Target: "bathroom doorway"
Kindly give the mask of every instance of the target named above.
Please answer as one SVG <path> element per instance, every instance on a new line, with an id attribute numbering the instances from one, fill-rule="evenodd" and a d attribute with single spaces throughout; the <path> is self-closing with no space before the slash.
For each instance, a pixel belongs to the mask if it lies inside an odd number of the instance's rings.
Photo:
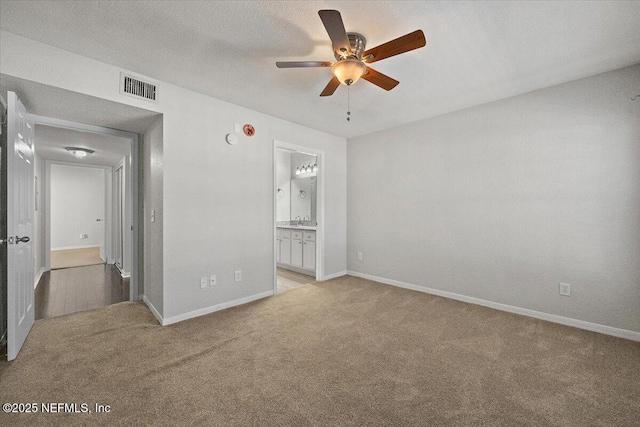
<path id="1" fill-rule="evenodd" d="M 274 146 L 274 229 L 275 238 L 274 261 L 274 293 L 281 292 L 320 280 L 322 276 L 323 256 L 322 248 L 323 238 L 323 188 L 322 153 L 316 150 L 275 141 Z"/>

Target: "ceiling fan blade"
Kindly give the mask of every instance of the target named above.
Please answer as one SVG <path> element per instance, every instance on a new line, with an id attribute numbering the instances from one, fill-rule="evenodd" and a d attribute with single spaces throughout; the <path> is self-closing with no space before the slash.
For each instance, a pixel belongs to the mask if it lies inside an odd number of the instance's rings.
<path id="1" fill-rule="evenodd" d="M 351 54 L 351 49 L 348 37 L 340 13 L 336 10 L 320 10 L 318 13 L 332 42 L 334 52 L 343 52 L 347 55 Z"/>
<path id="2" fill-rule="evenodd" d="M 340 81 L 334 76 L 325 88 L 320 95 L 322 97 L 327 96 L 331 96 L 336 90 L 340 85 Z"/>
<path id="3" fill-rule="evenodd" d="M 388 91 L 392 89 L 400 83 L 400 82 L 386 75 L 376 71 L 369 67 L 367 67 L 367 72 L 361 77 L 364 79 Z"/>
<path id="4" fill-rule="evenodd" d="M 290 61 L 288 62 L 276 62 L 276 66 L 279 68 L 295 68 L 316 67 L 331 67 L 334 63 L 327 61 Z"/>
<path id="5" fill-rule="evenodd" d="M 371 63 L 397 55 L 419 48 L 426 46 L 426 40 L 422 30 L 417 30 L 413 32 L 383 44 L 368 50 L 362 54 L 362 59 L 367 63 Z M 372 58 L 366 58 L 371 54 Z"/>

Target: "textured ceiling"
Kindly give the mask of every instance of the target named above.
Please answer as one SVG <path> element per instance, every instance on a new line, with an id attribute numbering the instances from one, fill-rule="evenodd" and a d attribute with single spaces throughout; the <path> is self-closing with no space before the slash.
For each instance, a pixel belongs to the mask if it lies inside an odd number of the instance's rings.
<path id="1" fill-rule="evenodd" d="M 57 2 L 15 2 L 2 0 L 0 8 L 0 27 L 11 32 L 269 114 L 344 137 L 354 136 L 492 101 L 634 64 L 640 63 L 640 2 L 401 2 L 397 1 L 317 2 L 111 2 L 107 1 Z M 333 60 L 331 44 L 316 11 L 331 8 L 341 11 L 347 31 L 361 32 L 372 47 L 417 29 L 423 29 L 428 42 L 424 48 L 376 63 L 373 68 L 400 81 L 400 85 L 388 93 L 363 80 L 351 88 L 352 122 L 346 122 L 347 90 L 342 85 L 333 97 L 322 98 L 318 96 L 331 77 L 329 69 L 276 69 L 275 60 Z"/>
<path id="2" fill-rule="evenodd" d="M 83 132 L 41 125 L 36 125 L 34 138 L 36 142 L 36 153 L 45 159 L 82 164 L 87 164 L 107 166 L 116 166 L 122 159 L 126 155 L 130 154 L 130 140 L 113 136 Z M 85 148 L 96 151 L 84 160 L 77 159 L 64 149 L 69 146 Z"/>

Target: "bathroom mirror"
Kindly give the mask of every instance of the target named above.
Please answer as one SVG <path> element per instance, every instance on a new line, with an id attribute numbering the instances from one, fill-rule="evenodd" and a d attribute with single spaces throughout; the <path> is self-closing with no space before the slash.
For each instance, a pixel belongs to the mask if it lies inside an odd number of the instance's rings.
<path id="1" fill-rule="evenodd" d="M 290 183 L 291 187 L 290 216 L 292 221 L 296 220 L 298 217 L 303 220 L 309 220 L 315 223 L 316 221 L 316 177 L 307 177 L 303 178 L 293 178 Z"/>
<path id="2" fill-rule="evenodd" d="M 316 179 L 318 166 L 316 156 L 279 148 L 276 152 L 276 206 L 277 222 L 286 223 L 304 221 L 306 225 L 315 225 L 317 221 L 317 183 Z"/>

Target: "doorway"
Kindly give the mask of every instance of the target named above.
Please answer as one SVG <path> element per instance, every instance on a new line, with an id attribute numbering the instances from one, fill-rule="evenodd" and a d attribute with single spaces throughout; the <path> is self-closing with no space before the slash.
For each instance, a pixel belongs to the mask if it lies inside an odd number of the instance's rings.
<path id="1" fill-rule="evenodd" d="M 86 164 L 60 163 L 47 160 L 45 146 L 47 140 L 40 135 L 40 126 L 36 126 L 35 156 L 36 160 L 36 188 L 42 181 L 49 182 L 44 191 L 46 198 L 50 199 L 50 209 L 36 205 L 36 228 L 46 232 L 47 223 L 50 224 L 51 248 L 42 247 L 43 242 L 36 238 L 36 271 L 43 267 L 39 261 L 43 250 L 50 250 L 50 270 L 79 267 L 107 263 L 105 241 L 106 221 L 109 217 L 106 211 L 106 170 L 98 166 Z M 47 163 L 47 175 L 39 177 L 43 158 Z M 50 217 L 50 221 L 44 221 L 38 210 L 44 208 L 46 217 Z M 36 197 L 37 202 L 41 195 L 42 191 L 38 191 Z"/>
<path id="2" fill-rule="evenodd" d="M 274 177 L 274 294 L 318 281 L 323 277 L 324 255 L 323 249 L 324 237 L 324 170 L 324 153 L 311 148 L 274 140 L 274 161 L 273 165 Z"/>
<path id="3" fill-rule="evenodd" d="M 35 125 L 35 168 L 36 182 L 42 182 L 42 202 L 36 203 L 42 205 L 43 216 L 36 214 L 36 260 L 35 271 L 39 272 L 35 290 L 35 319 L 42 319 L 97 308 L 115 303 L 134 299 L 136 294 L 131 291 L 133 279 L 132 245 L 134 241 L 132 234 L 132 188 L 138 187 L 131 185 L 134 138 L 128 137 L 125 132 L 91 127 L 87 129 L 87 125 L 32 115 Z M 78 157 L 76 151 L 83 152 Z"/>

